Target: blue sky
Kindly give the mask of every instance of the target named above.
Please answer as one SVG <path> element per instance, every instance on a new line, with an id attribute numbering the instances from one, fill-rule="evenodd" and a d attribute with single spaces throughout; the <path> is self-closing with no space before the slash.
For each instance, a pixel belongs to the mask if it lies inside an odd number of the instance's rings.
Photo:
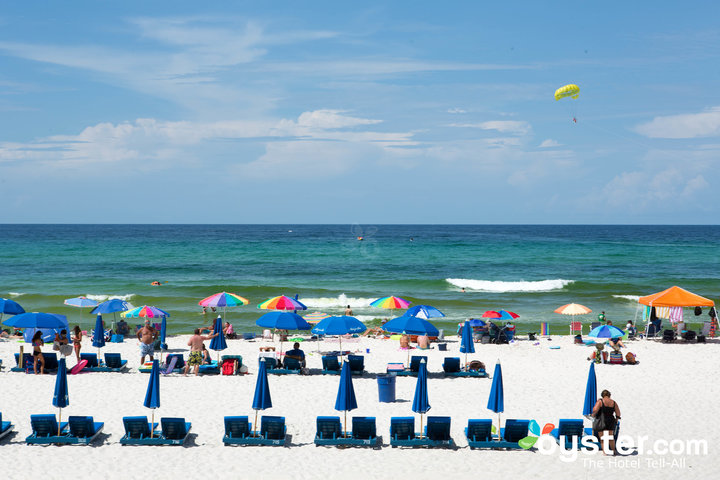
<path id="1" fill-rule="evenodd" d="M 74 2 L 6 2 L 0 12 L 0 222 L 97 223 L 716 223 L 720 209 L 714 181 L 720 166 L 720 7 L 716 2 L 206 2 Z M 580 99 L 555 102 L 554 89 L 571 82 L 581 87 Z"/>

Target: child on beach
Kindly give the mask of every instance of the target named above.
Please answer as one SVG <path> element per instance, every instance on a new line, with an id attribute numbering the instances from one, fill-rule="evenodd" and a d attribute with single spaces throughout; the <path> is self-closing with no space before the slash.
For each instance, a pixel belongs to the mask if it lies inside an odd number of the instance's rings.
<path id="1" fill-rule="evenodd" d="M 41 348 L 44 344 L 41 331 L 37 331 L 34 335 L 32 339 L 33 353 L 33 369 L 35 374 L 37 374 L 37 367 L 38 361 L 41 365 L 40 374 L 44 374 L 45 359 L 42 353 Z"/>

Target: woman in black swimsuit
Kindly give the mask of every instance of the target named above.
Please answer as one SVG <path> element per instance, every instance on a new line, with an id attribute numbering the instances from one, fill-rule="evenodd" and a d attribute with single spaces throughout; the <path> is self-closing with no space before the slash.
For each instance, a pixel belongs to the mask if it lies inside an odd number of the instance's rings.
<path id="1" fill-rule="evenodd" d="M 611 393 L 607 390 L 603 390 L 601 394 L 601 399 L 598 400 L 593 409 L 593 416 L 603 415 L 605 422 L 605 428 L 600 432 L 593 432 L 595 435 L 601 442 L 601 449 L 603 445 L 602 438 L 608 435 L 609 439 L 609 449 L 614 455 L 615 449 L 615 444 L 614 433 L 617 422 L 621 417 L 621 414 L 617 402 L 611 399 Z M 605 454 L 609 453 L 604 451 Z"/>
<path id="2" fill-rule="evenodd" d="M 32 339 L 33 353 L 33 365 L 34 373 L 37 374 L 37 367 L 38 361 L 41 365 L 40 373 L 44 375 L 44 370 L 45 362 L 44 357 L 41 351 L 41 348 L 44 344 L 41 331 L 37 331 L 34 335 Z"/>

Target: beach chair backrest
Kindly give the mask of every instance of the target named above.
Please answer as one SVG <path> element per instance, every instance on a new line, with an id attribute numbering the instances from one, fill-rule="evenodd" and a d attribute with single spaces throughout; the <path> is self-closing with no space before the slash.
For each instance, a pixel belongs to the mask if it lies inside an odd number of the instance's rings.
<path id="1" fill-rule="evenodd" d="M 168 354 L 166 358 L 166 364 L 170 364 L 172 358 L 177 358 L 177 361 L 175 365 L 175 368 L 181 369 L 185 367 L 185 363 L 184 358 L 182 354 Z"/>
<path id="2" fill-rule="evenodd" d="M 283 439 L 285 436 L 285 417 L 271 416 L 263 416 L 261 422 L 261 428 L 260 432 L 263 437 L 267 439 Z"/>
<path id="3" fill-rule="evenodd" d="M 489 419 L 471 419 L 468 421 L 467 434 L 468 438 L 474 441 L 490 441 L 492 433 L 492 421 Z"/>
<path id="4" fill-rule="evenodd" d="M 150 436 L 150 427 L 146 416 L 135 416 L 133 417 L 124 417 L 123 422 L 126 434 L 130 438 L 145 438 Z"/>
<path id="5" fill-rule="evenodd" d="M 341 426 L 339 417 L 333 416 L 318 416 L 316 420 L 316 437 L 323 439 L 335 439 L 341 437 Z"/>
<path id="6" fill-rule="evenodd" d="M 326 355 L 322 357 L 323 369 L 330 371 L 339 371 L 340 369 L 339 361 L 337 356 Z"/>
<path id="7" fill-rule="evenodd" d="M 431 440 L 449 440 L 450 436 L 451 418 L 448 416 L 427 416 L 427 425 L 426 429 L 428 438 Z"/>
<path id="8" fill-rule="evenodd" d="M 352 437 L 358 439 L 372 439 L 376 437 L 376 421 L 375 417 L 352 417 Z"/>
<path id="9" fill-rule="evenodd" d="M 259 362 L 263 360 L 264 359 L 266 366 L 267 369 L 272 369 L 276 368 L 277 362 L 275 358 L 273 357 L 260 357 Z"/>
<path id="10" fill-rule="evenodd" d="M 285 363 L 285 368 L 289 370 L 301 370 L 302 367 L 300 363 L 297 359 L 293 358 L 288 358 L 286 357 L 284 361 Z"/>
<path id="11" fill-rule="evenodd" d="M 443 364 L 443 368 L 445 372 L 452 373 L 460 371 L 460 357 L 445 357 Z"/>
<path id="12" fill-rule="evenodd" d="M 161 419 L 161 424 L 162 434 L 165 438 L 170 439 L 180 439 L 184 438 L 187 434 L 186 422 L 184 418 L 175 418 L 167 417 Z"/>
<path id="13" fill-rule="evenodd" d="M 121 354 L 117 353 L 105 353 L 104 358 L 105 356 L 105 361 L 106 365 L 110 368 L 120 368 L 122 364 Z"/>
<path id="14" fill-rule="evenodd" d="M 33 432 L 37 437 L 44 437 L 55 436 L 58 432 L 58 424 L 54 415 L 48 414 L 43 414 L 41 415 L 31 415 L 31 424 Z"/>
<path id="15" fill-rule="evenodd" d="M 45 360 L 45 370 L 56 370 L 58 367 L 57 353 L 53 352 L 43 352 L 43 356 Z"/>
<path id="16" fill-rule="evenodd" d="M 225 435 L 231 438 L 244 438 L 250 435 L 250 427 L 247 416 L 227 416 L 224 418 L 225 430 Z"/>
<path id="17" fill-rule="evenodd" d="M 86 360 L 87 362 L 87 367 L 98 367 L 98 361 L 97 354 L 95 353 L 81 353 L 80 356 L 81 360 Z"/>
<path id="18" fill-rule="evenodd" d="M 85 416 L 70 416 L 68 419 L 70 433 L 72 437 L 85 438 L 90 437 L 94 435 L 94 421 L 93 417 Z"/>
<path id="19" fill-rule="evenodd" d="M 511 442 L 518 442 L 519 440 L 528 436 L 529 420 L 523 420 L 509 419 L 505 421 L 504 440 Z"/>
<path id="20" fill-rule="evenodd" d="M 391 417 L 390 434 L 392 439 L 401 440 L 407 440 L 415 437 L 414 426 L 414 417 Z"/>
<path id="21" fill-rule="evenodd" d="M 28 365 L 31 369 L 33 366 L 33 359 L 32 354 L 28 353 L 24 353 L 23 356 L 23 368 L 28 368 Z M 15 352 L 14 357 L 17 365 L 19 366 L 19 354 Z"/>
<path id="22" fill-rule="evenodd" d="M 426 365 L 427 363 L 427 356 L 411 356 L 410 370 L 414 372 L 418 372 L 419 371 L 419 367 L 421 360 L 425 359 Z"/>
<path id="23" fill-rule="evenodd" d="M 364 369 L 364 355 L 348 355 L 347 357 L 348 363 L 349 361 L 350 370 L 354 372 L 362 372 Z"/>
<path id="24" fill-rule="evenodd" d="M 558 426 L 558 432 L 559 436 L 564 436 L 567 438 L 583 436 L 583 421 L 579 419 L 560 419 Z"/>

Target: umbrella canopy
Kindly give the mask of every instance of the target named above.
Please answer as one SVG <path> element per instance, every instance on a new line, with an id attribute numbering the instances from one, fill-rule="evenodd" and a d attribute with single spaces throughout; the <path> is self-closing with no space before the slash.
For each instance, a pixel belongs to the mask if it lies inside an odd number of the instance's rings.
<path id="1" fill-rule="evenodd" d="M 83 308 L 84 307 L 94 307 L 98 306 L 98 302 L 94 300 L 89 299 L 84 296 L 81 296 L 73 298 L 67 299 L 63 302 L 66 305 Z"/>
<path id="2" fill-rule="evenodd" d="M 677 286 L 673 286 L 661 292 L 639 298 L 639 303 L 644 305 L 660 307 L 677 307 L 714 306 L 714 301 L 692 293 Z"/>
<path id="3" fill-rule="evenodd" d="M 153 361 L 152 368 L 147 388 L 145 399 L 143 404 L 146 408 L 155 409 L 160 407 L 160 388 L 159 383 L 160 379 L 159 372 L 159 362 L 157 359 Z"/>
<path id="4" fill-rule="evenodd" d="M 261 302 L 258 306 L 259 309 L 293 311 L 300 310 L 305 310 L 308 308 L 296 299 L 291 298 L 283 295 L 283 296 L 274 297 Z"/>
<path id="5" fill-rule="evenodd" d="M 267 373 L 267 368 L 264 357 L 260 362 L 256 383 L 252 406 L 253 410 L 264 410 L 272 407 L 272 402 L 270 394 Z"/>
<path id="6" fill-rule="evenodd" d="M 430 318 L 446 317 L 441 311 L 434 307 L 427 305 L 418 305 L 410 308 L 405 312 L 405 315 L 410 316 L 414 316 L 423 319 L 427 320 Z"/>
<path id="7" fill-rule="evenodd" d="M 312 326 L 296 313 L 290 312 L 277 311 L 275 312 L 270 312 L 263 315 L 256 321 L 256 325 L 267 328 L 273 328 L 285 330 L 309 330 Z"/>
<path id="8" fill-rule="evenodd" d="M 431 408 L 428 397 L 427 374 L 427 366 L 424 359 L 422 359 L 419 366 L 417 379 L 414 397 L 413 398 L 412 411 L 421 414 L 427 413 Z"/>
<path id="9" fill-rule="evenodd" d="M 347 316 L 331 316 L 318 323 L 311 331 L 313 334 L 326 335 L 342 335 L 360 333 L 364 332 L 367 328 L 364 324 L 355 317 Z"/>
<path id="10" fill-rule="evenodd" d="M 471 327 L 483 327 L 487 325 L 483 320 L 477 319 L 470 319 L 468 321 Z"/>
<path id="11" fill-rule="evenodd" d="M 21 314 L 4 321 L 5 325 L 17 328 L 28 328 L 49 329 L 62 328 L 63 326 L 67 326 L 67 321 L 64 315 L 44 313 L 40 312 L 30 312 Z"/>
<path id="12" fill-rule="evenodd" d="M 393 333 L 403 333 L 411 335 L 418 335 L 439 336 L 439 330 L 427 320 L 414 316 L 410 316 L 406 314 L 391 320 L 384 324 L 382 328 L 386 331 Z"/>
<path id="13" fill-rule="evenodd" d="M 580 304 L 571 303 L 562 306 L 554 310 L 555 313 L 566 315 L 582 315 L 587 314 L 592 312 L 592 310 Z"/>
<path id="14" fill-rule="evenodd" d="M 491 389 L 488 401 L 487 408 L 497 413 L 500 413 L 504 411 L 504 393 L 502 371 L 500 362 L 498 362 L 495 367 Z"/>
<path id="15" fill-rule="evenodd" d="M 218 336 L 212 338 L 210 342 L 209 348 L 216 351 L 220 351 L 226 349 L 227 345 L 223 330 L 223 326 L 222 319 L 219 315 L 215 322 L 214 327 L 213 334 L 218 334 Z"/>
<path id="16" fill-rule="evenodd" d="M 583 408 L 583 415 L 588 416 L 592 415 L 593 409 L 597 399 L 597 386 L 596 375 L 595 371 L 594 362 L 591 362 L 590 365 L 586 388 L 584 401 Z"/>
<path id="17" fill-rule="evenodd" d="M 114 298 L 101 303 L 91 310 L 91 314 L 104 314 L 127 311 L 132 308 L 130 303 L 120 299 Z"/>
<path id="18" fill-rule="evenodd" d="M 588 335 L 588 336 L 596 338 L 616 338 L 624 336 L 625 332 L 617 327 L 610 325 L 603 325 L 593 329 Z"/>
<path id="19" fill-rule="evenodd" d="M 227 292 L 221 292 L 210 296 L 198 302 L 200 306 L 211 307 L 229 307 L 240 306 L 249 304 L 249 300 L 236 294 Z"/>
<path id="20" fill-rule="evenodd" d="M 166 317 L 161 317 L 160 337 L 161 349 L 163 350 L 167 350 L 168 348 L 166 341 L 167 331 L 167 322 Z"/>
<path id="21" fill-rule="evenodd" d="M 126 318 L 137 318 L 141 317 L 148 318 L 154 318 L 169 317 L 170 315 L 169 313 L 156 307 L 152 306 L 143 305 L 143 306 L 135 308 L 131 310 L 121 313 L 121 317 Z"/>
<path id="22" fill-rule="evenodd" d="M 308 314 L 303 317 L 308 323 L 315 324 L 322 320 L 323 320 L 330 317 L 330 315 L 322 312 L 315 312 Z"/>
<path id="23" fill-rule="evenodd" d="M 513 312 L 507 311 L 502 309 L 496 312 L 500 314 L 499 320 L 501 320 L 510 321 L 514 319 L 519 318 L 519 315 Z"/>
<path id="24" fill-rule="evenodd" d="M 473 338 L 473 334 L 470 321 L 466 321 L 463 327 L 462 332 L 460 348 L 460 353 L 475 353 L 474 343 Z"/>
<path id="25" fill-rule="evenodd" d="M 500 319 L 501 315 L 499 312 L 495 311 L 486 311 L 482 314 L 482 318 Z"/>
<path id="26" fill-rule="evenodd" d="M 56 376 L 55 388 L 52 402 L 53 406 L 60 408 L 64 408 L 68 406 L 70 402 L 69 403 L 68 385 L 67 378 L 66 359 L 63 357 L 58 360 L 58 368 Z"/>
<path id="27" fill-rule="evenodd" d="M 104 325 L 103 324 L 102 315 L 98 314 L 97 316 L 92 338 L 92 346 L 99 348 L 105 347 Z"/>
<path id="28" fill-rule="evenodd" d="M 339 386 L 335 404 L 335 410 L 346 412 L 357 408 L 357 403 L 352 381 L 352 376 L 349 362 L 345 361 L 341 370 Z"/>
<path id="29" fill-rule="evenodd" d="M 408 308 L 411 302 L 410 302 L 399 297 L 387 296 L 376 300 L 370 303 L 371 306 L 379 308 L 392 309 L 404 309 Z"/>
<path id="30" fill-rule="evenodd" d="M 3 314 L 15 315 L 25 313 L 24 308 L 19 304 L 13 300 L 9 299 L 0 298 L 0 317 L 1 319 Z"/>

